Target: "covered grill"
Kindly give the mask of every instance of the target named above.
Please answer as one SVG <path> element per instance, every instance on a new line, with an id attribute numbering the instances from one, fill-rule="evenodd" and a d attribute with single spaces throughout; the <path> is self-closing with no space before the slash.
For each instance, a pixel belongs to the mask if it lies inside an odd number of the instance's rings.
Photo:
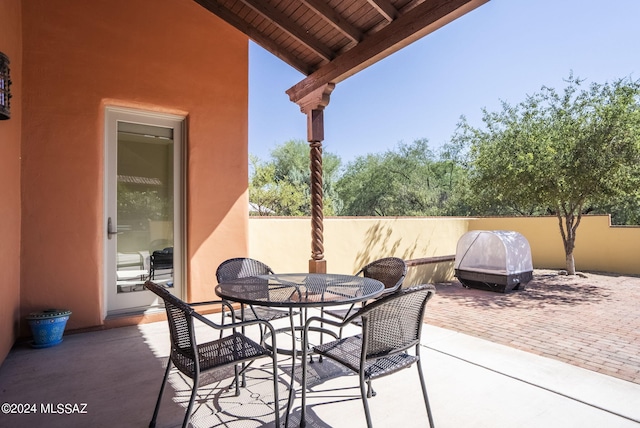
<path id="1" fill-rule="evenodd" d="M 516 289 L 522 289 L 533 278 L 533 270 L 530 247 L 526 238 L 518 232 L 498 230 L 494 231 L 485 231 L 479 230 L 466 233 L 458 241 L 454 266 L 455 275 L 464 286 L 503 293 Z"/>

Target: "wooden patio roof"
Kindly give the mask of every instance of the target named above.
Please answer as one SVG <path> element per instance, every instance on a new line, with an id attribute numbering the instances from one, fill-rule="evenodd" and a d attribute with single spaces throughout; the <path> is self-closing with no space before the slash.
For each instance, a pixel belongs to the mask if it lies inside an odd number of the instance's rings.
<path id="1" fill-rule="evenodd" d="M 322 144 L 324 137 L 323 111 L 336 84 L 483 4 L 489 0 L 194 0 L 245 34 L 251 39 L 304 74 L 305 78 L 286 91 L 292 102 L 296 103 L 307 117 L 307 139 L 310 145 L 312 248 L 308 272 L 327 272 L 324 257 L 323 231 Z"/>
<path id="2" fill-rule="evenodd" d="M 194 0 L 204 7 L 242 32 L 255 42 L 307 76 L 287 91 L 292 102 L 299 103 L 305 97 L 327 84 L 334 85 L 372 64 L 384 58 L 483 4 L 489 0 Z"/>

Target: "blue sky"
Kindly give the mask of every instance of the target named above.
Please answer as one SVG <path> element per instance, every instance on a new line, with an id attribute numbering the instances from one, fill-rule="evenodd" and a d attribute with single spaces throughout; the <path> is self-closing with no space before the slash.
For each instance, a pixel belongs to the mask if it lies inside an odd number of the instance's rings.
<path id="1" fill-rule="evenodd" d="M 337 85 L 325 110 L 325 131 L 324 150 L 339 155 L 345 165 L 360 155 L 383 152 L 393 148 L 400 142 L 409 143 L 425 137 L 434 151 L 450 139 L 462 114 L 475 126 L 481 126 L 481 109 L 500 110 L 500 99 L 515 104 L 545 85 L 561 90 L 570 72 L 586 81 L 602 83 L 624 77 L 640 79 L 640 0 L 492 0 L 477 9 Z M 292 139 L 306 140 L 306 118 L 284 92 L 303 78 L 302 74 L 251 42 L 249 56 L 249 152 L 266 160 L 275 146 Z"/>

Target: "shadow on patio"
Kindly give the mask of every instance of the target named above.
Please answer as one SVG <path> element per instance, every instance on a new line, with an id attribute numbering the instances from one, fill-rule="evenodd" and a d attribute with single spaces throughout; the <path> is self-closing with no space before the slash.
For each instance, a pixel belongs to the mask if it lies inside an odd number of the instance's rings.
<path id="1" fill-rule="evenodd" d="M 605 426 L 640 427 L 640 412 L 635 401 L 640 394 L 640 385 L 427 324 L 423 332 L 423 364 L 436 427 L 600 427 Z M 61 345 L 46 349 L 32 349 L 25 344 L 16 345 L 0 369 L 0 402 L 36 405 L 34 414 L 0 414 L 0 427 L 146 427 L 151 417 L 168 353 L 168 333 L 165 321 L 137 326 L 68 335 Z M 192 421 L 193 427 L 273 427 L 273 412 L 266 403 L 272 401 L 267 360 L 264 367 L 257 365 L 248 372 L 248 386 L 237 398 L 225 388 L 232 382 L 229 372 L 200 389 Z M 320 372 L 320 378 L 311 374 L 308 414 L 310 427 L 366 427 L 356 377 L 340 375 L 343 369 L 329 362 L 311 364 L 309 369 Z M 379 427 L 403 426 L 407 428 L 428 426 L 415 367 L 393 375 L 373 382 L 378 395 L 370 400 L 374 424 Z M 159 414 L 158 427 L 180 427 L 189 395 L 189 384 L 177 372 L 172 374 Z M 291 360 L 282 358 L 280 369 L 280 410 L 285 412 Z M 84 414 L 43 414 L 42 405 L 84 404 Z M 289 426 L 298 426 L 300 412 L 299 386 L 296 382 L 296 399 Z"/>

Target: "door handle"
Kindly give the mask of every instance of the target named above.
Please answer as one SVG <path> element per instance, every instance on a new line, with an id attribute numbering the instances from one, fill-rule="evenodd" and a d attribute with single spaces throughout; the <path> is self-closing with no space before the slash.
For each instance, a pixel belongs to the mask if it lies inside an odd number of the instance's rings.
<path id="1" fill-rule="evenodd" d="M 123 232 L 117 232 L 119 231 L 113 229 L 113 226 L 111 217 L 108 217 L 107 228 L 107 233 L 108 239 L 111 239 L 112 236 L 115 235 L 122 233 Z"/>

